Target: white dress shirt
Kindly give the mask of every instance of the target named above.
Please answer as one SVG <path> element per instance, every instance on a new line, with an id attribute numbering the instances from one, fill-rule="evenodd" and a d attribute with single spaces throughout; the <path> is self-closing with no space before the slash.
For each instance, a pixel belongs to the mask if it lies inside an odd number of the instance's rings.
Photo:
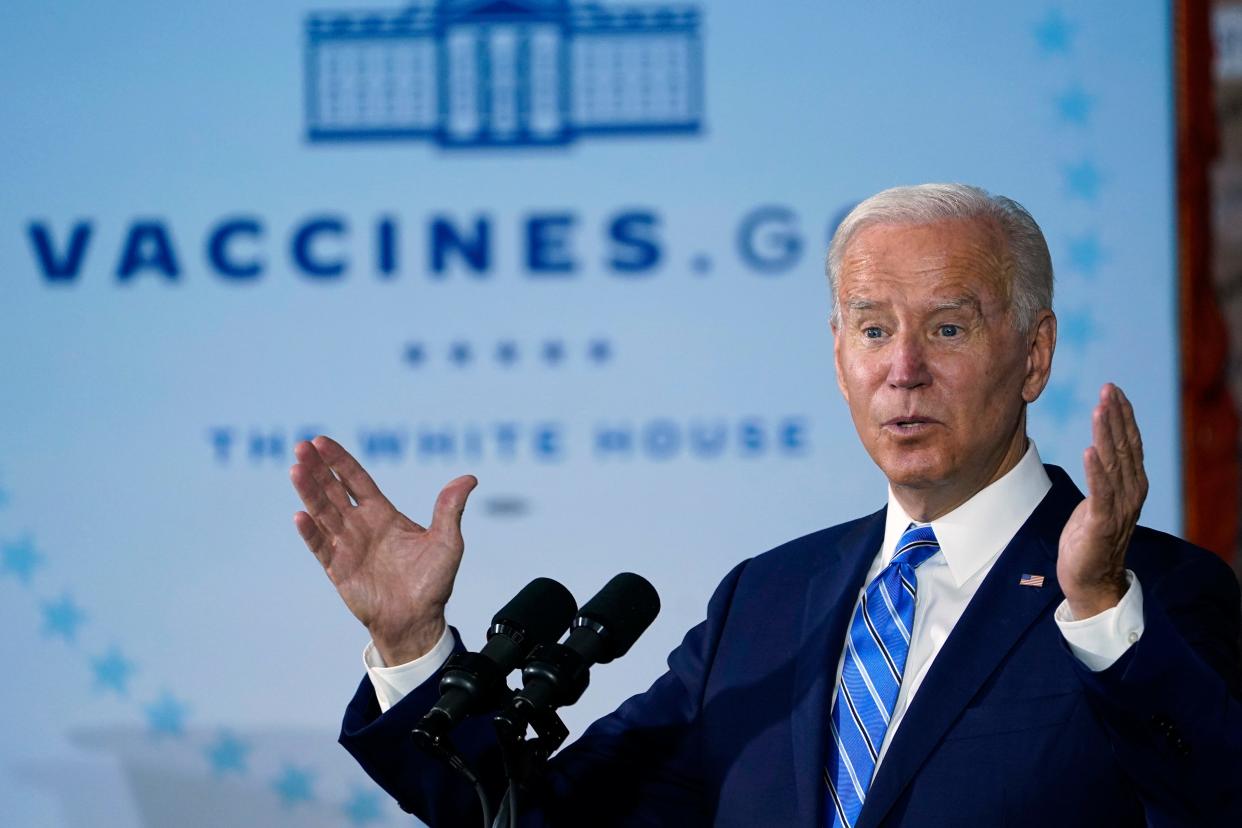
<path id="1" fill-rule="evenodd" d="M 917 597 L 910 647 L 896 703 L 879 754 L 878 767 L 913 698 L 950 633 L 1002 551 L 1033 512 L 1052 486 L 1033 442 L 1029 442 L 1027 452 L 1013 469 L 946 515 L 930 522 L 942 550 L 917 568 Z M 1143 626 L 1142 594 L 1130 572 L 1130 587 L 1118 606 L 1085 620 L 1074 620 L 1065 601 L 1056 610 L 1055 619 L 1072 652 L 1091 669 L 1099 671 L 1114 663 L 1141 634 Z M 902 535 L 911 523 L 923 525 L 909 517 L 895 497 L 890 486 L 884 538 L 864 582 L 864 588 L 890 563 Z M 838 684 L 845 656 L 843 652 L 836 673 Z"/>
<path id="2" fill-rule="evenodd" d="M 948 514 L 930 523 L 942 549 L 917 568 L 918 590 L 910 650 L 893 715 L 880 752 L 880 761 L 935 657 L 998 556 L 1052 486 L 1032 441 L 1024 457 L 1012 470 Z M 1143 633 L 1142 591 L 1132 573 L 1126 572 L 1131 585 L 1118 606 L 1085 620 L 1074 620 L 1065 601 L 1057 608 L 1055 619 L 1072 652 L 1090 669 L 1099 671 L 1114 663 Z M 362 656 L 382 711 L 386 711 L 436 672 L 453 652 L 453 638 L 447 627 L 433 650 L 416 660 L 393 667 L 386 666 L 372 644 L 368 644 Z M 912 521 L 894 497 L 890 487 L 884 539 L 864 582 L 869 583 L 890 561 L 901 536 Z M 845 654 L 836 671 L 838 682 Z"/>

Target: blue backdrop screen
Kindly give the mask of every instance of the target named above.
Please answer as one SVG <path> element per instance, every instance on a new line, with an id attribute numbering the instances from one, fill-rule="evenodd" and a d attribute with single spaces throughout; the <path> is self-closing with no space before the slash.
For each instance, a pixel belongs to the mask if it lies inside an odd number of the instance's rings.
<path id="1" fill-rule="evenodd" d="M 834 224 L 856 200 L 892 184 L 965 180 L 1018 199 L 1042 222 L 1054 255 L 1061 334 L 1051 386 L 1030 412 L 1040 453 L 1078 477 L 1097 388 L 1114 379 L 1133 397 L 1148 448 L 1148 525 L 1179 529 L 1169 31 L 1166 3 L 740 3 L 431 2 L 409 6 L 306 0 L 259 3 L 15 3 L 0 34 L 0 154 L 5 169 L 0 241 L 0 666 L 0 810 L 11 825 L 358 825 L 399 821 L 399 814 L 333 743 L 340 714 L 361 675 L 365 637 L 295 533 L 288 469 L 295 440 L 326 431 L 357 454 L 392 500 L 423 521 L 441 484 L 466 471 L 482 480 L 465 516 L 467 552 L 449 614 L 475 647 L 492 612 L 534 574 L 557 576 L 583 601 L 619 570 L 637 571 L 655 582 L 665 606 L 655 625 L 623 661 L 598 669 L 585 700 L 566 717 L 575 730 L 649 684 L 730 566 L 788 539 L 882 506 L 885 482 L 861 449 L 835 384 L 822 257 Z"/>

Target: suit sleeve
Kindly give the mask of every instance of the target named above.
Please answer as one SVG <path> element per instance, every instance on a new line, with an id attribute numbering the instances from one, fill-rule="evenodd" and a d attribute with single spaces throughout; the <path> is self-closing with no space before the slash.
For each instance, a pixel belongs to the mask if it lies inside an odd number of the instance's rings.
<path id="1" fill-rule="evenodd" d="M 1144 600 L 1144 633 L 1118 661 L 1103 671 L 1093 672 L 1074 658 L 1075 669 L 1086 688 L 1091 705 L 1113 742 L 1114 754 L 1132 781 L 1147 811 L 1149 825 L 1242 825 L 1242 704 L 1239 700 L 1239 589 L 1233 574 L 1212 556 L 1201 552 L 1189 556 L 1170 574 L 1152 584 Z"/>
<path id="2" fill-rule="evenodd" d="M 724 578 L 709 603 L 706 620 L 690 630 L 668 659 L 668 670 L 646 692 L 630 698 L 613 713 L 594 723 L 578 740 L 552 759 L 547 773 L 532 790 L 524 792 L 520 804 L 523 826 L 556 825 L 696 825 L 708 822 L 715 799 L 698 762 L 699 722 L 706 682 L 734 592 L 746 563 L 740 564 Z M 477 793 L 464 779 L 441 762 L 423 753 L 410 738 L 411 729 L 438 698 L 438 673 L 382 714 L 369 680 L 364 678 L 346 711 L 339 740 L 366 772 L 406 810 L 433 826 L 468 826 L 482 820 Z M 498 805 L 506 786 L 499 750 L 489 716 L 483 715 L 464 722 L 451 734 L 457 749 L 482 781 L 494 806 Z M 463 649 L 455 631 L 456 650 Z"/>

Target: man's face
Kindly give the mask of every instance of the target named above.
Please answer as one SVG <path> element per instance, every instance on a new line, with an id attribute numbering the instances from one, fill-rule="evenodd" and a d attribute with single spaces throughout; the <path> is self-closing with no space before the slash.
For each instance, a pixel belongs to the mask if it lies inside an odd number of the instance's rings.
<path id="1" fill-rule="evenodd" d="M 956 220 L 924 225 L 872 225 L 856 233 L 845 251 L 838 282 L 840 320 L 834 326 L 837 379 L 863 444 L 907 508 L 925 513 L 910 516 L 926 520 L 952 509 L 1012 467 L 1025 451 L 1024 403 L 1034 401 L 1046 382 L 1055 336 L 1055 321 L 1045 312 L 1030 335 L 1021 334 L 1009 312 L 1007 263 L 999 233 L 982 222 Z"/>

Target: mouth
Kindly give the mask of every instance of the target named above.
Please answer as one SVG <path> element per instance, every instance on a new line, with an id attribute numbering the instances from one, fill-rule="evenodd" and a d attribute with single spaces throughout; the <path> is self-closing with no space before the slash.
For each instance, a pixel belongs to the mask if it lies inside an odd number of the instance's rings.
<path id="1" fill-rule="evenodd" d="M 903 415 L 886 420 L 882 425 L 883 429 L 892 433 L 904 435 L 917 435 L 941 423 L 935 419 L 919 415 Z"/>

